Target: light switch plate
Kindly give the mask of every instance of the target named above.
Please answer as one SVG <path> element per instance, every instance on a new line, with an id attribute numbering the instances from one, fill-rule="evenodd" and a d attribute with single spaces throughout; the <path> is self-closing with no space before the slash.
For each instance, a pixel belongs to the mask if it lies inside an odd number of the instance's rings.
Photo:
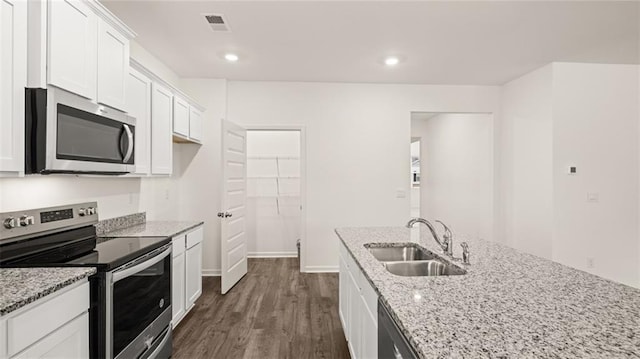
<path id="1" fill-rule="evenodd" d="M 599 202 L 599 194 L 594 192 L 588 192 L 587 195 L 587 201 L 592 203 L 596 203 Z"/>

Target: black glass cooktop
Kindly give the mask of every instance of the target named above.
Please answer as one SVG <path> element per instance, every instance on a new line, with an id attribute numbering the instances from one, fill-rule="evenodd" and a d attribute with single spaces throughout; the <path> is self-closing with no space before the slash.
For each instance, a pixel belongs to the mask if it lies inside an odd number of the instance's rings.
<path id="1" fill-rule="evenodd" d="M 151 251 L 171 242 L 170 237 L 129 237 L 111 238 L 98 244 L 94 226 L 83 227 L 27 239 L 19 241 L 0 243 L 0 267 L 47 267 L 60 266 L 95 267 L 100 271 L 109 271 Z"/>
<path id="2" fill-rule="evenodd" d="M 95 266 L 100 270 L 104 270 L 108 271 L 126 263 L 155 249 L 171 242 L 170 238 L 166 237 L 123 237 L 121 238 L 110 238 L 108 241 L 97 244 L 94 250 L 80 257 L 71 260 L 65 263 L 66 265 L 79 266 Z"/>

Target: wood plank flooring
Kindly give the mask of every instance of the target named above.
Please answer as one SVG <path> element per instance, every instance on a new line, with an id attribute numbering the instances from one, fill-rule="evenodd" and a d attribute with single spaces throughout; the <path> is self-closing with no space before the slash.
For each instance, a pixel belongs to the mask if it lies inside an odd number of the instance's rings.
<path id="1" fill-rule="evenodd" d="M 220 293 L 220 277 L 205 277 L 203 283 L 203 293 L 192 310 L 175 329 L 173 341 L 173 358 L 265 358 L 349 358 L 348 348 L 338 314 L 338 273 L 300 273 L 297 258 L 275 258 L 270 259 L 249 259 L 247 275 L 223 297 Z"/>

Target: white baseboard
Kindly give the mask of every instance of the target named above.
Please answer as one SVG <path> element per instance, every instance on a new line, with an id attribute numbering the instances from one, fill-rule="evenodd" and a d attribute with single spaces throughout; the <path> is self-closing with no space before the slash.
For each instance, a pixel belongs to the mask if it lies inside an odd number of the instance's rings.
<path id="1" fill-rule="evenodd" d="M 288 257 L 286 258 L 293 257 L 297 257 L 297 252 L 295 251 L 293 252 L 248 252 L 247 255 L 248 258 L 273 258 Z"/>
<path id="2" fill-rule="evenodd" d="M 206 276 L 210 277 L 221 276 L 221 270 L 219 269 L 203 269 L 202 272 L 202 276 Z"/>
<path id="3" fill-rule="evenodd" d="M 337 266 L 306 266 L 305 268 L 305 272 L 308 273 L 335 273 L 339 272 L 339 267 Z"/>

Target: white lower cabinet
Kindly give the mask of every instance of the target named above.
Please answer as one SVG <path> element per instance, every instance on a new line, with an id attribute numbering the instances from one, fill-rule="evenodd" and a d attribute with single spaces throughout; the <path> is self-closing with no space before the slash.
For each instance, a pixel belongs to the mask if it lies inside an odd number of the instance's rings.
<path id="1" fill-rule="evenodd" d="M 172 316 L 172 326 L 175 328 L 184 317 L 193 307 L 196 301 L 202 293 L 202 252 L 203 226 L 200 226 L 184 234 L 176 236 L 172 239 Z"/>
<path id="2" fill-rule="evenodd" d="M 369 359 L 378 357 L 377 304 L 378 297 L 375 291 L 342 243 L 340 243 L 339 301 L 339 312 L 351 357 L 357 359 Z M 376 303 L 375 307 L 372 303 Z"/>
<path id="3" fill-rule="evenodd" d="M 5 316 L 0 318 L 0 358 L 68 358 L 89 358 L 89 316 L 88 312 L 90 300 L 89 283 L 86 281 L 61 290 L 36 301 Z"/>
<path id="4" fill-rule="evenodd" d="M 189 309 L 193 306 L 195 302 L 200 296 L 202 292 L 202 251 L 203 229 L 204 228 L 201 227 L 187 234 L 186 255 L 186 308 Z"/>
<path id="5" fill-rule="evenodd" d="M 172 264 L 172 322 L 175 326 L 182 318 L 186 314 L 185 285 L 185 235 L 173 237 Z"/>

